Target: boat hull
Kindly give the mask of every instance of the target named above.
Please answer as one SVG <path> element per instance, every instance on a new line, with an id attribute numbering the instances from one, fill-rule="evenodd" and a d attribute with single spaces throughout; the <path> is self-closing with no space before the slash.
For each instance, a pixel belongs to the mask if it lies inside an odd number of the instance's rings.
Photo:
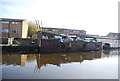
<path id="1" fill-rule="evenodd" d="M 76 41 L 71 41 L 66 43 L 62 43 L 55 39 L 45 39 L 41 40 L 41 47 L 38 48 L 38 51 L 41 53 L 54 53 L 69 52 L 73 52 L 88 51 L 97 51 L 102 49 L 102 43 L 100 42 L 94 43 L 96 42 L 90 42 Z"/>

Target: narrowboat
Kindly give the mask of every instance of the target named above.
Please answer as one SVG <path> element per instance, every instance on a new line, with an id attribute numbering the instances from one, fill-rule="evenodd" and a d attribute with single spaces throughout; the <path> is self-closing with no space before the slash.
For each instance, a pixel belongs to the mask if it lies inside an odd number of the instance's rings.
<path id="1" fill-rule="evenodd" d="M 99 42 L 95 40 L 91 39 L 88 41 L 87 40 L 89 39 L 79 40 L 74 40 L 76 39 L 70 40 L 65 42 L 61 42 L 61 39 L 47 39 L 49 38 L 48 36 L 46 40 L 44 36 L 44 40 L 42 37 L 43 35 L 46 36 L 45 33 L 46 32 L 42 32 L 40 31 L 38 32 L 37 33 L 37 40 L 39 48 L 38 46 L 38 52 L 41 53 L 59 53 L 63 52 L 61 53 L 66 52 L 73 52 L 88 51 L 95 51 L 103 49 L 102 48 L 102 42 Z M 62 40 L 64 41 L 64 39 Z"/>

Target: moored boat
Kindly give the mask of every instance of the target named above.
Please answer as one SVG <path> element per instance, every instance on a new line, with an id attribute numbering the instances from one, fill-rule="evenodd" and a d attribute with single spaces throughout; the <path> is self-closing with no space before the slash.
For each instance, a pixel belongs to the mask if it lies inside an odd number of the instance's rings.
<path id="1" fill-rule="evenodd" d="M 117 47 L 110 46 L 112 45 L 110 43 L 106 43 L 103 45 L 103 49 L 116 49 L 120 48 L 120 47 L 117 46 Z"/>
<path id="2" fill-rule="evenodd" d="M 56 39 L 42 39 L 42 34 L 43 36 L 42 32 L 38 31 L 40 32 L 37 32 L 37 39 L 39 47 L 38 50 L 40 53 L 53 53 L 68 52 L 73 52 L 88 51 L 95 51 L 103 49 L 102 48 L 102 42 L 98 42 L 98 41 L 92 39 L 92 41 L 90 38 L 90 41 L 85 40 L 87 39 L 83 40 L 76 40 L 78 41 L 74 40 L 65 42 L 61 42 L 60 40 Z"/>

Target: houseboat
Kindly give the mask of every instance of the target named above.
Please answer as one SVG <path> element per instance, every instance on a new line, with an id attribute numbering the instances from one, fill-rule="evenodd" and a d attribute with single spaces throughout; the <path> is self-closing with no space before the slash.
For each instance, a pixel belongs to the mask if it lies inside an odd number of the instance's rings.
<path id="1" fill-rule="evenodd" d="M 50 33 L 39 31 L 38 33 L 37 31 L 37 36 L 38 50 L 36 50 L 40 53 L 54 53 L 69 52 L 73 52 L 88 51 L 94 51 L 101 50 L 102 48 L 102 42 L 99 42 L 91 38 L 87 39 L 89 38 L 86 38 L 82 39 L 74 36 L 73 39 L 71 36 L 71 38 L 66 36 L 58 35 Z M 54 38 L 57 36 L 58 36 L 58 38 Z"/>

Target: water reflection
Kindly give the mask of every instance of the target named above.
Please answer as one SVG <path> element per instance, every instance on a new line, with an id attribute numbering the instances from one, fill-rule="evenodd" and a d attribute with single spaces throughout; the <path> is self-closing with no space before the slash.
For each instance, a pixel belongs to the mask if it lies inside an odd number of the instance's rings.
<path id="1" fill-rule="evenodd" d="M 85 60 L 91 60 L 95 58 L 100 58 L 101 56 L 101 52 L 100 51 L 98 52 L 94 52 L 90 53 L 92 52 L 85 54 L 87 53 L 78 53 L 72 54 L 74 53 L 64 54 L 51 54 L 47 55 L 49 54 L 39 55 L 41 54 L 37 55 L 36 56 L 38 67 L 39 68 L 42 66 L 47 66 L 45 65 L 50 64 L 55 65 L 60 67 L 61 65 L 62 64 L 76 62 L 80 62 L 80 63 L 84 61 Z"/>
<path id="2" fill-rule="evenodd" d="M 37 68 L 41 68 L 42 66 L 46 66 L 48 64 L 56 65 L 56 66 L 60 67 L 62 63 L 63 64 L 75 62 L 80 62 L 80 63 L 86 60 L 91 60 L 98 59 L 102 57 L 108 57 L 112 55 L 118 54 L 118 51 L 114 50 L 110 51 L 111 50 L 105 50 L 103 51 L 89 52 L 75 53 L 55 54 L 27 54 L 13 53 L 9 53 L 3 54 L 2 58 L 3 57 L 2 61 L 3 59 L 3 64 L 8 65 L 14 65 L 14 66 L 16 65 L 25 66 L 26 62 L 31 62 L 36 61 L 37 65 Z"/>
<path id="3" fill-rule="evenodd" d="M 104 51 L 89 52 L 73 53 L 55 54 L 23 54 L 12 52 L 14 53 L 3 53 L 3 66 L 3 78 L 6 79 L 44 79 L 117 79 L 118 77 L 118 60 L 117 62 L 118 58 L 117 57 L 120 52 L 120 51 L 116 50 L 102 50 Z M 54 74 L 56 75 L 53 75 Z M 18 76 L 19 75 L 21 76 Z"/>
<path id="4" fill-rule="evenodd" d="M 25 66 L 26 58 L 27 60 L 27 55 L 13 54 L 4 54 L 6 55 L 2 55 L 2 63 L 8 65 L 16 65 Z"/>

